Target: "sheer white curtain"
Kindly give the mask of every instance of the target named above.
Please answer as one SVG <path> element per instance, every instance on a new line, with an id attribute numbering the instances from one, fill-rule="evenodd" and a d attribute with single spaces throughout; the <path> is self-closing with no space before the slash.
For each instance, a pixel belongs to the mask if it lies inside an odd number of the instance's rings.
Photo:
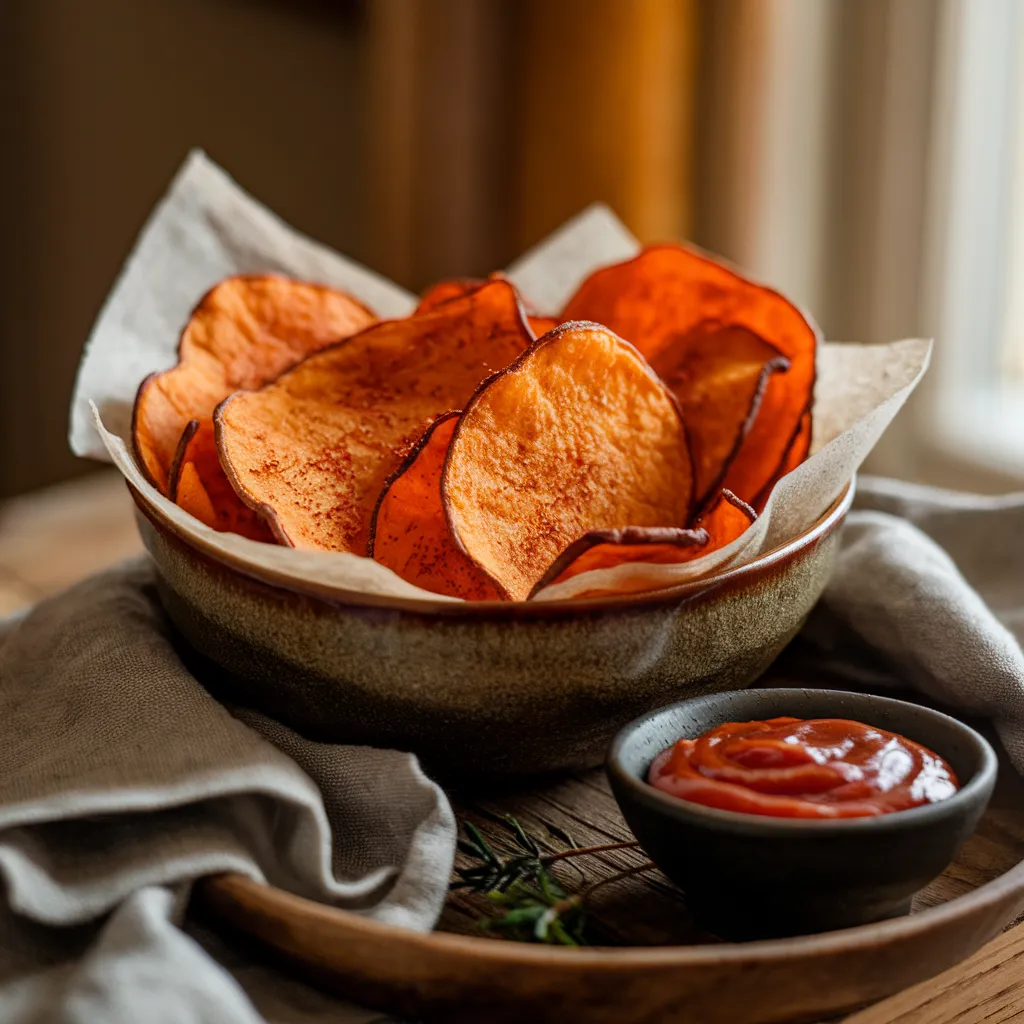
<path id="1" fill-rule="evenodd" d="M 1017 163 L 1024 135 L 1024 108 L 1021 103 L 1024 56 L 1024 4 L 1019 0 L 943 0 L 937 43 L 932 150 L 926 223 L 927 260 L 922 317 L 943 344 L 927 393 L 926 420 L 931 444 L 952 457 L 992 469 L 1024 475 L 1024 388 L 1012 372 L 1020 357 L 1016 347 L 1024 333 L 1019 293 L 1024 284 L 1024 266 L 1020 261 L 1020 239 L 1014 237 L 1024 203 L 1023 168 Z"/>
<path id="2" fill-rule="evenodd" d="M 833 340 L 877 341 L 922 333 L 936 338 L 935 362 L 928 380 L 879 446 L 869 469 L 959 487 L 999 490 L 1024 482 L 1024 390 L 1010 372 L 1024 363 L 1024 72 L 1024 0 L 713 0 L 704 7 L 704 114 L 698 140 L 698 240 L 723 252 L 810 309 Z"/>

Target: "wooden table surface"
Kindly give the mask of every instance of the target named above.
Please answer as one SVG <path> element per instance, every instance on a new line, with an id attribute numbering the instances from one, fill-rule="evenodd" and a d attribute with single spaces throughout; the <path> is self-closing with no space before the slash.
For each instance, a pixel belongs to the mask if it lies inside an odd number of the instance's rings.
<path id="1" fill-rule="evenodd" d="M 135 528 L 131 503 L 120 477 L 109 471 L 0 504 L 0 616 L 7 615 L 142 550 Z M 931 980 L 848 1017 L 843 1024 L 992 1024 L 1024 1018 L 1024 923 L 1008 930 L 964 963 Z M 619 836 L 623 826 L 599 775 L 547 787 L 543 796 L 551 813 L 537 818 L 535 802 L 524 802 L 518 813 L 534 828 L 543 828 L 546 819 L 560 821 L 580 844 Z M 648 901 L 628 932 L 616 933 L 608 923 L 615 916 L 597 913 L 602 941 L 651 942 L 662 930 L 666 916 L 674 914 L 675 894 L 669 885 L 654 879 L 644 889 L 662 897 Z M 571 809 L 560 798 L 559 785 L 593 787 L 594 797 L 588 804 L 588 821 L 573 821 Z M 467 931 L 473 923 L 473 907 L 464 898 L 451 901 L 442 918 L 442 928 Z M 641 862 L 643 855 L 627 849 L 607 856 L 596 870 L 609 872 Z M 462 801 L 462 810 L 492 829 L 486 801 Z M 503 794 L 501 809 L 515 808 L 515 795 Z M 615 886 L 607 886 L 606 900 L 615 901 Z"/>

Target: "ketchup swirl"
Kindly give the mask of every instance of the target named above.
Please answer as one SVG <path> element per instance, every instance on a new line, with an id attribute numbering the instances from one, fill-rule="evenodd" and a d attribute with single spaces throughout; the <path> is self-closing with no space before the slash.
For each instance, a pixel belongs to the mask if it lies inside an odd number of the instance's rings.
<path id="1" fill-rule="evenodd" d="M 782 717 L 763 721 L 722 724 L 694 740 L 682 739 L 659 755 L 652 764 L 647 778 L 651 785 L 674 796 L 710 807 L 765 816 L 829 819 L 874 816 L 948 799 L 960 786 L 949 764 L 929 749 L 902 736 L 858 722 L 840 719 L 802 719 Z"/>

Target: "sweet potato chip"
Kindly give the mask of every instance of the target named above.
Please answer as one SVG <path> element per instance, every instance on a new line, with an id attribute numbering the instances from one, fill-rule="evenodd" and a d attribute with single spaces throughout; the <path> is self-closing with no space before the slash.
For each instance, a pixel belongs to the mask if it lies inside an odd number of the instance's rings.
<path id="1" fill-rule="evenodd" d="M 187 512 L 206 525 L 216 528 L 217 515 L 209 495 L 202 483 L 194 463 L 186 462 L 181 467 L 177 482 L 176 493 L 176 503 Z"/>
<path id="2" fill-rule="evenodd" d="M 554 318 L 528 315 L 528 320 L 530 328 L 535 338 L 539 338 L 546 334 L 550 331 L 557 327 L 560 321 Z"/>
<path id="3" fill-rule="evenodd" d="M 593 530 L 571 543 L 552 563 L 533 587 L 530 598 L 545 587 L 588 571 L 611 568 L 626 563 L 643 562 L 661 564 L 678 562 L 701 556 L 708 543 L 708 533 L 702 529 L 628 527 L 624 529 Z"/>
<path id="4" fill-rule="evenodd" d="M 169 486 L 170 496 L 173 501 L 205 524 L 221 532 L 233 532 L 254 540 L 273 543 L 274 537 L 269 527 L 258 514 L 242 502 L 233 489 L 219 462 L 212 420 L 193 420 L 188 424 L 181 438 L 172 468 Z"/>
<path id="5" fill-rule="evenodd" d="M 769 379 L 773 373 L 786 370 L 790 364 L 775 348 L 744 327 L 706 321 L 685 334 L 674 336 L 656 355 L 651 364 L 680 402 L 687 427 L 694 461 L 696 507 L 702 508 L 716 495 L 731 462 L 754 423 Z"/>
<path id="6" fill-rule="evenodd" d="M 571 542 L 593 530 L 633 527 L 682 527 L 692 512 L 693 470 L 679 405 L 636 350 L 600 324 L 573 322 L 554 329 L 509 367 L 486 382 L 465 408 L 449 447 L 442 482 L 442 497 L 453 538 L 463 551 L 492 578 L 505 597 L 525 600 L 556 556 Z"/>
<path id="7" fill-rule="evenodd" d="M 416 313 L 429 311 L 446 302 L 468 295 L 482 287 L 486 282 L 480 279 L 464 278 L 439 281 L 424 292 L 416 309 Z"/>
<path id="8" fill-rule="evenodd" d="M 722 491 L 710 511 L 699 519 L 694 529 L 650 528 L 631 527 L 621 530 L 602 530 L 592 531 L 572 543 L 559 555 L 534 586 L 531 597 L 545 587 L 592 570 L 613 568 L 628 563 L 676 564 L 699 558 L 730 543 L 743 533 L 756 519 L 755 511 L 727 491 Z M 589 590 L 585 596 L 594 596 Z"/>
<path id="9" fill-rule="evenodd" d="M 472 293 L 406 319 L 381 322 L 342 343 L 315 354 L 262 390 L 237 393 L 219 405 L 215 419 L 221 462 L 239 496 L 269 520 L 277 537 L 288 545 L 366 554 L 372 515 L 377 498 L 411 446 L 437 416 L 464 405 L 486 377 L 510 363 L 533 342 L 515 290 L 507 281 L 493 281 Z"/>
<path id="10" fill-rule="evenodd" d="M 427 289 L 424 293 L 417 308 L 416 313 L 427 311 L 453 299 L 462 297 L 475 291 L 488 282 L 478 279 L 466 278 L 464 279 L 452 279 L 439 282 Z M 560 321 L 554 318 L 536 316 L 528 312 L 527 318 L 530 329 L 535 339 L 540 337 L 552 330 Z M 505 280 L 502 274 L 493 274 L 489 280 Z"/>
<path id="11" fill-rule="evenodd" d="M 597 320 L 634 344 L 648 360 L 665 368 L 661 354 L 680 335 L 692 331 L 701 321 L 714 320 L 749 330 L 779 351 L 790 363 L 788 371 L 771 374 L 755 421 L 727 471 L 723 484 L 743 499 L 751 502 L 779 468 L 805 409 L 809 408 L 814 384 L 818 331 L 793 304 L 775 291 L 746 280 L 727 267 L 694 250 L 674 245 L 650 246 L 632 260 L 598 270 L 586 280 L 564 309 L 563 318 Z"/>
<path id="12" fill-rule="evenodd" d="M 765 486 L 755 500 L 754 505 L 759 514 L 767 503 L 773 489 L 780 479 L 801 464 L 808 457 L 812 436 L 812 414 L 808 408 L 801 418 L 800 423 L 783 460 L 772 479 Z"/>
<path id="13" fill-rule="evenodd" d="M 757 519 L 757 514 L 752 507 L 727 489 L 723 489 L 709 511 L 698 518 L 696 526 L 705 530 L 708 534 L 709 539 L 707 547 L 701 554 L 708 554 L 732 542 L 747 530 Z"/>
<path id="14" fill-rule="evenodd" d="M 207 292 L 191 315 L 178 344 L 179 362 L 173 369 L 147 377 L 140 386 L 133 413 L 133 438 L 137 459 L 155 487 L 168 494 L 171 466 L 180 439 L 189 421 L 208 419 L 219 402 L 236 390 L 260 387 L 317 349 L 351 335 L 373 322 L 376 318 L 356 300 L 332 288 L 272 275 L 229 277 Z"/>
<path id="15" fill-rule="evenodd" d="M 452 541 L 441 500 L 441 476 L 449 444 L 458 422 L 459 413 L 452 412 L 441 417 L 429 428 L 385 487 L 374 512 L 368 549 L 369 555 L 409 582 L 430 591 L 471 600 L 498 600 L 502 597 L 491 581 Z"/>

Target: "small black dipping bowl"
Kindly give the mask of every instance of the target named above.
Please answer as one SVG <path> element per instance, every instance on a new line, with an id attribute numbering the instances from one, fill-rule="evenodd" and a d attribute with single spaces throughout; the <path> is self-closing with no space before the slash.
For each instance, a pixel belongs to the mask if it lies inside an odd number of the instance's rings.
<path id="1" fill-rule="evenodd" d="M 698 924 L 725 939 L 742 940 L 819 932 L 864 924 L 908 913 L 913 895 L 944 871 L 976 826 L 991 796 L 997 773 L 997 757 L 988 742 L 971 728 L 943 713 L 901 701 L 870 695 L 827 690 L 786 688 L 736 691 L 695 698 L 654 711 L 628 725 L 615 737 L 606 766 L 614 795 L 630 828 L 651 859 L 686 892 L 689 907 Z M 940 754 L 954 770 L 962 787 L 948 800 L 875 817 L 831 820 L 785 819 L 720 810 L 678 799 L 645 782 L 653 758 L 681 738 L 694 738 L 723 723 L 770 719 L 781 715 L 804 719 L 839 718 L 862 722 L 905 736 Z"/>

